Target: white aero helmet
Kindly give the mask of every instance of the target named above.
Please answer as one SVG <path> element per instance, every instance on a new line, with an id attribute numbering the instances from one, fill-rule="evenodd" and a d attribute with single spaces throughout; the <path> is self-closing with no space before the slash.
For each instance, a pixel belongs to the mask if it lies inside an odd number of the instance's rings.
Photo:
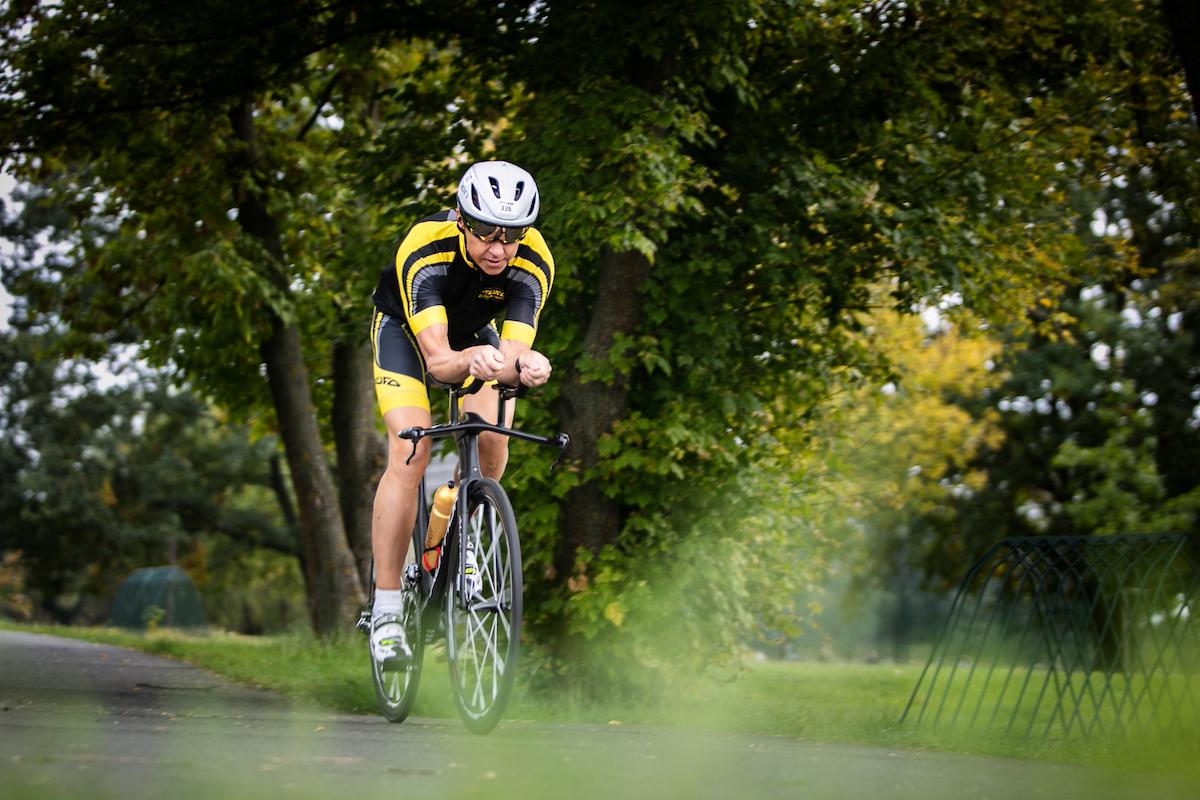
<path id="1" fill-rule="evenodd" d="M 458 187 L 458 204 L 464 215 L 475 221 L 485 223 L 490 226 L 503 226 L 509 228 L 521 228 L 531 226 L 536 219 L 540 209 L 539 194 L 536 184 L 530 173 L 520 167 L 505 161 L 487 161 L 473 164 L 463 176 Z"/>

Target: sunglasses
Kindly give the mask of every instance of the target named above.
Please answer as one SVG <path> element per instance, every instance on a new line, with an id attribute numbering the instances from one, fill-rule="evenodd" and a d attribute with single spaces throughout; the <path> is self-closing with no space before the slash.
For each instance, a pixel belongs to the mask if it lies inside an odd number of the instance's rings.
<path id="1" fill-rule="evenodd" d="M 512 227 L 496 225 L 476 220 L 465 214 L 461 214 L 460 217 L 466 229 L 473 235 L 485 243 L 491 243 L 497 240 L 504 244 L 510 244 L 520 242 L 526 235 L 530 226 Z"/>

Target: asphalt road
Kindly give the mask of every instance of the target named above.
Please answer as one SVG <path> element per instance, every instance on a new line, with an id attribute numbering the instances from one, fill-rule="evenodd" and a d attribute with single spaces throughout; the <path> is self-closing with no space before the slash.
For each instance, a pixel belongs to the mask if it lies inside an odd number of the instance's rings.
<path id="1" fill-rule="evenodd" d="M 1170 778 L 965 756 L 814 744 L 782 738 L 683 733 L 625 727 L 504 723 L 487 738 L 467 734 L 456 720 L 415 719 L 391 726 L 380 717 L 347 715 L 293 704 L 268 692 L 233 685 L 195 667 L 122 649 L 39 635 L 0 631 L 0 799 L 42 798 L 373 797 L 382 796 L 524 798 L 814 798 L 1044 798 L 1054 800 L 1125 798 L 1195 798 L 1198 788 Z"/>

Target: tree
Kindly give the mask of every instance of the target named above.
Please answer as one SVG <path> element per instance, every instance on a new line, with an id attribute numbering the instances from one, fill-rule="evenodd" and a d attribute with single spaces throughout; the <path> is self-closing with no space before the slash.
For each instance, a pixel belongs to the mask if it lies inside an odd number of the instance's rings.
<path id="1" fill-rule="evenodd" d="M 595 593 L 615 597 L 639 572 L 627 562 L 634 553 L 667 552 L 680 535 L 676 508 L 729 484 L 729 476 L 775 464 L 766 458 L 789 428 L 805 429 L 845 372 L 878 375 L 883 359 L 855 335 L 881 284 L 890 290 L 884 303 L 905 311 L 921 300 L 952 292 L 983 315 L 1002 320 L 1034 304 L 1054 278 L 1068 274 L 1079 245 L 1062 211 L 1061 147 L 1084 129 L 1054 129 L 1094 108 L 1119 80 L 1103 72 L 1124 46 L 1111 25 L 1137 11 L 1138 3 L 1117 3 L 1090 9 L 1071 3 L 999 9 L 990 4 L 882 3 L 870 7 L 836 3 L 800 8 L 769 3 L 639 7 L 616 4 L 547 7 L 533 21 L 538 47 L 517 49 L 503 61 L 528 89 L 497 145 L 533 169 L 556 204 L 545 225 L 553 247 L 564 253 L 554 300 L 565 313 L 544 323 L 550 346 L 571 368 L 556 397 L 557 421 L 575 436 L 576 467 L 549 489 L 564 496 L 563 533 L 550 560 L 539 545 L 534 569 L 556 577 L 559 598 L 539 597 L 556 636 L 594 631 L 571 620 L 572 609 L 609 607 Z M 582 41 L 596 29 L 619 31 L 599 44 Z M 1163 44 L 1163 28 L 1145 25 L 1147 40 Z M 614 575 L 599 590 L 595 575 Z"/>
<path id="2" fill-rule="evenodd" d="M 821 425 L 821 444 L 806 457 L 805 469 L 823 477 L 820 483 L 827 507 L 824 523 L 835 537 L 848 545 L 843 558 L 853 573 L 852 589 L 859 591 L 878 585 L 905 582 L 920 569 L 945 558 L 961 563 L 965 542 L 954 513 L 959 498 L 977 493 L 989 477 L 975 462 L 979 454 L 1000 444 L 1004 437 L 996 412 L 970 413 L 958 403 L 962 399 L 982 396 L 1000 384 L 1005 375 L 996 367 L 1002 344 L 984 330 L 979 319 L 955 307 L 931 316 L 931 325 L 916 317 L 881 311 L 872 317 L 862 334 L 888 354 L 891 371 L 886 382 L 865 382 L 843 393 Z"/>
<path id="3" fill-rule="evenodd" d="M 193 394 L 170 387 L 160 376 L 119 360 L 98 363 L 58 359 L 52 334 L 6 333 L 0 336 L 0 374 L 3 378 L 4 411 L 0 414 L 0 516 L 4 521 L 2 558 L 14 558 L 27 592 L 42 612 L 60 623 L 95 618 L 105 610 L 101 603 L 134 567 L 187 560 L 205 536 L 221 537 L 244 551 L 255 547 L 275 549 L 294 558 L 299 553 L 295 534 L 246 496 L 247 487 L 256 487 L 269 498 L 267 466 L 273 442 L 263 439 L 251 444 L 246 427 L 218 419 Z M 123 374 L 114 386 L 112 374 L 115 367 Z"/>
<path id="4" fill-rule="evenodd" d="M 290 467 L 308 568 L 306 575 L 314 626 L 324 634 L 338 629 L 357 613 L 366 579 L 369 518 L 364 511 L 381 455 L 367 415 L 374 414 L 364 364 L 365 334 L 345 332 L 347 309 L 359 303 L 392 233 L 355 192 L 374 182 L 352 155 L 374 136 L 387 105 L 423 80 L 447 87 L 445 60 L 435 45 L 419 41 L 376 50 L 376 42 L 424 29 L 450 39 L 459 29 L 482 40 L 493 35 L 489 13 L 446 15 L 420 4 L 366 4 L 337 7 L 301 0 L 289 4 L 212 2 L 180 11 L 147 0 L 95 1 L 66 7 L 36 3 L 8 9 L 1 133 L 21 176 L 54 186 L 55 201 L 71 209 L 75 219 L 107 218 L 109 236 L 76 240 L 76 259 L 48 282 L 15 277 L 19 291 L 40 297 L 36 310 L 61 315 L 94 348 L 121 337 L 148 342 L 147 356 L 162 364 L 170 362 L 233 410 L 272 406 Z M 412 147 L 393 148 L 389 156 L 403 158 L 415 148 L 417 166 L 445 158 L 450 129 L 436 129 Z M 338 497 L 321 436 L 337 445 L 342 498 Z M 318 406 L 331 409 L 334 432 L 321 427 Z M 265 386 L 245 379 L 264 370 Z M 431 141 L 440 147 L 435 155 L 419 149 Z M 424 191 L 409 184 L 404 197 Z"/>
<path id="5" fill-rule="evenodd" d="M 4 132 L 10 151 L 32 153 L 17 160 L 25 175 L 55 182 L 57 198 L 74 197 L 80 216 L 108 216 L 112 234 L 99 241 L 77 240 L 77 260 L 55 308 L 79 333 L 110 341 L 122 336 L 148 342 L 147 356 L 161 363 L 172 362 L 232 408 L 273 405 L 294 483 L 314 626 L 324 634 L 337 629 L 355 615 L 363 597 L 319 431 L 299 317 L 314 310 L 297 303 L 318 264 L 304 233 L 323 228 L 302 215 L 320 215 L 320 198 L 305 189 L 304 157 L 329 168 L 303 140 L 321 136 L 320 118 L 326 99 L 288 90 L 308 69 L 307 54 L 350 35 L 357 22 L 308 2 L 284 10 L 275 4 L 222 4 L 180 11 L 154 3 L 78 3 L 67 9 L 36 5 L 10 10 Z M 246 390 L 245 378 L 262 364 L 269 394 Z M 347 399 L 338 406 L 348 426 L 366 404 Z M 344 451 L 347 474 L 353 457 L 369 458 L 362 446 Z M 371 391 L 360 370 L 352 373 L 361 394 Z M 327 68 L 326 84 L 333 86 L 337 68 Z"/>
<path id="6" fill-rule="evenodd" d="M 1197 482 L 1191 465 L 1200 454 L 1195 418 L 1195 396 L 1200 380 L 1196 367 L 1196 256 L 1200 222 L 1195 201 L 1197 133 L 1159 33 L 1146 28 L 1129 40 L 1132 67 L 1115 80 L 1120 89 L 1093 109 L 1096 124 L 1069 136 L 1062 154 L 1062 195 L 1075 231 L 1069 278 L 1046 282 L 1043 296 L 1023 318 L 992 327 L 1006 348 L 996 363 L 1005 381 L 987 391 L 963 392 L 952 399 L 978 421 L 995 417 L 1000 435 L 974 454 L 970 468 L 985 479 L 944 507 L 914 515 L 911 560 L 935 581 L 952 585 L 975 558 L 1001 536 L 1195 530 Z"/>
<path id="7" fill-rule="evenodd" d="M 949 293 L 993 321 L 1036 307 L 1047 286 L 1079 266 L 1080 240 L 1063 208 L 1089 159 L 1106 148 L 1092 139 L 1119 103 L 1111 99 L 1136 84 L 1150 95 L 1156 119 L 1181 96 L 1163 19 L 1137 0 L 1008 4 L 913 2 L 791 4 L 780 2 L 463 4 L 464 13 L 437 13 L 421 4 L 358 4 L 334 10 L 308 3 L 222 5 L 219 25 L 207 21 L 212 8 L 177 15 L 137 0 L 60 12 L 34 7 L 32 35 L 11 47 L 0 126 L 26 175 L 64 176 L 55 192 L 86 210 L 101 196 L 115 235 L 84 249 L 86 268 L 62 282 L 72 323 L 94 333 L 132 322 L 159 361 L 172 359 L 234 410 L 265 404 L 250 344 L 260 347 L 303 513 L 306 546 L 325 552 L 310 563 L 350 562 L 313 412 L 346 382 L 306 378 L 329 372 L 351 302 L 375 277 L 364 263 L 412 220 L 442 204 L 463 164 L 495 153 L 531 168 L 547 198 L 544 225 L 560 269 L 538 343 L 561 368 L 547 407 L 530 405 L 528 425 L 567 428 L 576 441 L 571 467 L 552 478 L 515 470 L 508 480 L 525 512 L 529 573 L 548 576 L 531 587 L 537 633 L 574 654 L 598 631 L 617 632 L 631 617 L 612 604 L 640 572 L 631 555 L 679 553 L 699 525 L 679 509 L 730 490 L 761 498 L 768 488 L 750 473 L 787 469 L 785 443 L 811 430 L 830 393 L 883 370 L 885 360 L 857 332 L 880 302 L 903 311 Z M 349 608 L 329 598 L 339 591 L 310 574 L 320 629 Z M 698 552 L 725 553 L 744 529 L 715 524 Z M 742 614 L 757 595 L 741 586 L 717 603 Z M 69 303 L 86 288 L 95 302 L 84 315 Z M 344 476 L 355 461 L 347 448 L 337 459 Z M 83 120 L 111 122 L 83 135 Z"/>

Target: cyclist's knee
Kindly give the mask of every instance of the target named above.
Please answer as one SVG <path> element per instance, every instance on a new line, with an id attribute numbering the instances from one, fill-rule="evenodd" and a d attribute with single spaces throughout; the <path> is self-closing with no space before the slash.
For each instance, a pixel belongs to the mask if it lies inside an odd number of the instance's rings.
<path id="1" fill-rule="evenodd" d="M 431 446 L 428 440 L 419 443 L 414 454 L 411 442 L 394 438 L 389 444 L 388 457 L 386 471 L 391 479 L 399 481 L 407 486 L 414 486 L 418 484 L 430 460 Z"/>
<path id="2" fill-rule="evenodd" d="M 482 433 L 479 440 L 479 449 L 481 465 L 485 473 L 492 477 L 498 478 L 503 472 L 508 460 L 508 437 L 492 433 Z"/>
<path id="3" fill-rule="evenodd" d="M 507 457 L 508 447 L 508 437 L 503 435 L 488 432 L 480 433 L 479 444 L 481 456 L 485 455 L 492 457 Z"/>

